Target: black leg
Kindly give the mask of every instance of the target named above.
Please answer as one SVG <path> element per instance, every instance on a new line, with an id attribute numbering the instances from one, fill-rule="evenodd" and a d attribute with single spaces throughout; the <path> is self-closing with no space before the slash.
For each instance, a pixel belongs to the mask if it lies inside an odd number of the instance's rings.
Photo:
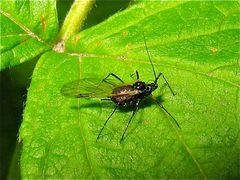
<path id="1" fill-rule="evenodd" d="M 111 85 L 111 83 L 106 81 L 110 75 L 111 76 L 112 76 L 119 80 L 122 84 L 123 83 L 125 82 L 119 77 L 113 73 L 109 73 L 98 85 L 97 87 L 98 87 L 102 84 L 101 83 L 105 81 L 107 83 Z"/>
<path id="2" fill-rule="evenodd" d="M 160 77 L 161 76 L 162 76 L 164 80 L 167 84 L 173 95 L 174 97 L 175 95 L 175 94 L 169 84 L 167 80 L 163 74 L 161 73 L 159 73 L 155 80 L 155 83 L 157 83 L 157 82 Z"/>
<path id="3" fill-rule="evenodd" d="M 136 105 L 136 107 L 133 112 L 130 119 L 129 120 L 127 126 L 126 126 L 123 134 L 122 135 L 121 139 L 120 140 L 120 145 L 124 139 L 125 134 L 134 116 L 138 110 L 139 108 L 139 102 L 141 101 L 138 101 Z"/>
<path id="4" fill-rule="evenodd" d="M 96 142 L 99 140 L 101 134 L 107 123 L 112 116 L 116 110 L 118 106 L 115 107 L 115 108 L 108 118 L 105 122 L 99 133 L 97 137 Z"/>
<path id="5" fill-rule="evenodd" d="M 106 101 L 104 100 L 108 101 L 112 101 L 111 100 L 110 98 L 102 98 L 101 101 Z"/>
<path id="6" fill-rule="evenodd" d="M 104 81 L 110 76 L 112 76 L 119 80 L 120 82 L 124 83 L 124 81 L 119 77 L 113 73 L 109 73 L 102 81 Z"/>
<path id="7" fill-rule="evenodd" d="M 169 113 L 165 107 L 160 103 L 156 100 L 154 98 L 153 100 L 167 113 L 171 118 L 172 118 L 178 127 L 178 128 L 182 129 L 181 128 L 177 121 L 171 114 L 172 113 Z"/>
<path id="8" fill-rule="evenodd" d="M 139 74 L 137 70 L 136 69 L 136 75 L 138 81 L 139 79 Z"/>

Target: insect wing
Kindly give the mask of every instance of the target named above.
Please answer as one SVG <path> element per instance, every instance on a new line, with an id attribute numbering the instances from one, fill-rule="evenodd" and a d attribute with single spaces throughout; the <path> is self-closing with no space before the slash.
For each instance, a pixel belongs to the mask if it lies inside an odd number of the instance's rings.
<path id="1" fill-rule="evenodd" d="M 105 80 L 93 78 L 85 78 L 87 79 L 82 79 L 74 81 L 71 82 L 64 85 L 61 90 L 61 93 L 63 96 L 81 98 L 102 98 L 111 96 L 112 91 L 115 87 L 120 86 L 121 86 L 121 83 L 120 82 L 116 82 L 113 80 Z"/>

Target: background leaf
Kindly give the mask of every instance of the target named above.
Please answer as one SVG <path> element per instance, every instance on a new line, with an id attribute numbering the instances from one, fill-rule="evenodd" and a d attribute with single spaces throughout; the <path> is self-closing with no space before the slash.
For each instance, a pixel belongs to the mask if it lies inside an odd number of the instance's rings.
<path id="1" fill-rule="evenodd" d="M 51 43 L 55 39 L 58 28 L 58 23 L 56 9 L 56 2 L 51 0 L 43 1 L 9 1 L 3 0 L 5 1 L 1 1 L 0 8 L 0 12 L 1 24 L 0 28 L 1 34 L 1 50 L 0 48 L 1 56 L 0 55 L 1 60 L 0 69 L 2 70 L 9 67 L 22 63 L 35 57 L 45 51 L 51 49 Z"/>
<path id="2" fill-rule="evenodd" d="M 66 45 L 67 53 L 46 52 L 40 59 L 34 72 L 19 137 L 23 140 L 23 149 L 21 161 L 22 178 L 125 178 L 239 178 L 239 155 L 240 150 L 239 129 L 239 8 L 238 2 L 171 2 L 155 3 L 151 2 L 138 4 L 110 18 L 101 24 L 84 31 L 70 39 Z M 177 95 L 173 97 L 162 80 L 158 81 L 161 88 L 153 93 L 177 120 L 181 127 L 181 131 L 162 110 L 151 101 L 145 101 L 142 105 L 140 110 L 134 118 L 123 144 L 118 143 L 131 113 L 130 109 L 117 111 L 103 132 L 103 136 L 97 144 L 95 141 L 98 133 L 106 119 L 114 108 L 114 104 L 94 99 L 67 99 L 60 94 L 60 89 L 64 84 L 76 79 L 88 77 L 104 77 L 110 72 L 116 73 L 126 81 L 134 81 L 130 76 L 135 70 L 139 70 L 141 80 L 148 81 L 153 79 L 151 67 L 147 58 L 142 35 L 144 31 L 151 56 L 157 70 L 164 73 Z"/>

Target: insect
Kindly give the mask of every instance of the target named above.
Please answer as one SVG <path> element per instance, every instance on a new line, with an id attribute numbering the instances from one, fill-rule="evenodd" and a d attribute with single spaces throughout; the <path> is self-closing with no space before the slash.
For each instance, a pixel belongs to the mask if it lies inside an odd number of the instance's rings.
<path id="1" fill-rule="evenodd" d="M 119 143 L 123 141 L 128 128 L 134 116 L 139 109 L 139 105 L 144 98 L 151 95 L 153 91 L 155 91 L 158 87 L 158 81 L 161 76 L 165 82 L 173 95 L 175 95 L 165 76 L 161 72 L 157 75 L 149 53 L 147 45 L 145 36 L 143 35 L 144 39 L 145 47 L 149 61 L 151 65 L 154 76 L 154 81 L 148 84 L 140 80 L 138 71 L 136 71 L 136 81 L 131 84 L 126 84 L 120 77 L 113 73 L 109 73 L 104 79 L 92 78 L 87 78 L 78 80 L 68 83 L 63 86 L 61 90 L 61 94 L 68 97 L 83 98 L 101 98 L 101 100 L 109 100 L 115 103 L 116 105 L 114 109 L 105 122 L 98 135 L 96 141 L 98 141 L 105 127 L 112 116 L 118 108 L 131 106 L 133 109 L 132 114 L 125 128 Z M 176 125 L 180 128 L 179 124 L 171 114 L 167 110 L 164 106 L 156 101 L 159 106 L 175 121 Z M 111 75 L 114 79 L 115 77 L 115 81 L 109 78 Z"/>

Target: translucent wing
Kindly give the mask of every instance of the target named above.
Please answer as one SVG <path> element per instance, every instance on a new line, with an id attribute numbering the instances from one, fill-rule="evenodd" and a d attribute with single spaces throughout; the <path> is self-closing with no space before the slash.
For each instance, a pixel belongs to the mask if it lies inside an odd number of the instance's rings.
<path id="1" fill-rule="evenodd" d="M 61 88 L 61 93 L 63 96 L 81 98 L 99 98 L 110 97 L 112 93 L 112 90 L 117 87 L 122 85 L 122 83 L 120 81 L 111 79 L 102 81 L 102 79 L 94 78 L 86 78 L 84 79 L 77 80 L 66 84 Z"/>

